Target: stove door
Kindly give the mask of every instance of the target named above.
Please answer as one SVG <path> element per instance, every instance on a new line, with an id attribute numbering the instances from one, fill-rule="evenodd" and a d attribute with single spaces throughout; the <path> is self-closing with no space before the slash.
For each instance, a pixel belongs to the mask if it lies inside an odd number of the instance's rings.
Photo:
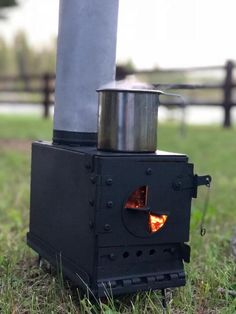
<path id="1" fill-rule="evenodd" d="M 188 242 L 189 238 L 189 232 L 191 201 L 193 193 L 193 187 L 177 190 L 174 187 L 177 177 L 193 179 L 193 165 L 186 162 L 164 161 L 142 159 L 142 158 L 134 160 L 130 158 L 112 158 L 107 160 L 103 165 L 102 170 L 105 176 L 110 176 L 113 184 L 109 186 L 105 184 L 100 187 L 101 199 L 100 208 L 97 213 L 98 225 L 99 241 L 102 246 L 110 245 L 156 243 L 167 243 Z M 111 208 L 107 208 L 107 204 L 113 204 Z"/>

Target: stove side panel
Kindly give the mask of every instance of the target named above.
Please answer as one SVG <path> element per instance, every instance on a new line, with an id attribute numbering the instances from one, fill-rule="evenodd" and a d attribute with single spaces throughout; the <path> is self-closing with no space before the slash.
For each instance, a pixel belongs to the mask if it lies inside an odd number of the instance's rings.
<path id="1" fill-rule="evenodd" d="M 28 243 L 32 248 L 46 259 L 53 265 L 62 267 L 63 273 L 80 286 L 81 282 L 90 285 L 93 274 L 94 256 L 94 236 L 90 225 L 94 215 L 93 210 L 89 204 L 89 200 L 96 186 L 91 185 L 89 173 L 85 166 L 85 155 L 80 153 L 45 144 L 33 144 L 32 153 L 31 199 L 30 210 L 30 230 L 28 234 Z"/>

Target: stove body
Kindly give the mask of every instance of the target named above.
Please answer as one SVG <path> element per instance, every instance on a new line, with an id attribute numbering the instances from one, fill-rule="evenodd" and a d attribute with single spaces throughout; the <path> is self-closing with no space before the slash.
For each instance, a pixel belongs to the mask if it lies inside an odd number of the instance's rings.
<path id="1" fill-rule="evenodd" d="M 153 289 L 162 289 L 168 287 L 176 287 L 185 285 L 184 261 L 188 262 L 190 257 L 190 249 L 188 245 L 191 203 L 192 197 L 196 197 L 197 186 L 199 182 L 198 177 L 193 174 L 193 164 L 188 163 L 188 159 L 186 155 L 165 152 L 147 153 L 126 153 L 102 152 L 93 147 L 86 146 L 74 147 L 59 145 L 43 142 L 35 142 L 32 147 L 31 203 L 30 208 L 30 228 L 27 238 L 28 244 L 41 256 L 55 266 L 60 266 L 62 273 L 76 285 L 89 290 L 96 296 L 101 297 L 110 291 L 113 295 Z M 146 187 L 146 208 L 127 208 L 126 204 L 132 194 L 141 187 Z M 149 213 L 156 215 L 166 215 L 167 219 L 164 225 L 156 232 L 150 232 Z"/>

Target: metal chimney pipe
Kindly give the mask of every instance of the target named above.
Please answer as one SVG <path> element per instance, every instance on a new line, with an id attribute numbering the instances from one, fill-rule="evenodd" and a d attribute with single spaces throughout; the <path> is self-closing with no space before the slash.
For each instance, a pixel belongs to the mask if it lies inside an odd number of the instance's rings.
<path id="1" fill-rule="evenodd" d="M 96 89 L 105 84 L 115 79 L 116 44 L 117 32 L 118 8 L 119 0 L 60 0 L 59 30 L 57 56 L 56 94 L 55 95 L 56 101 L 54 117 L 54 132 L 53 137 L 54 143 L 87 144 L 96 143 L 97 121 L 97 98 Z"/>

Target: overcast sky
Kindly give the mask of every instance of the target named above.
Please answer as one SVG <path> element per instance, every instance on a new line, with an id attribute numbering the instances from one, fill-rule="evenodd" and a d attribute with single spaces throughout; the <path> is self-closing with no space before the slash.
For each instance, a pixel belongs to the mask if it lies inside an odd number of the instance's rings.
<path id="1" fill-rule="evenodd" d="M 121 61 L 131 59 L 138 68 L 149 68 L 156 65 L 163 67 L 176 67 L 202 65 L 216 65 L 224 63 L 226 59 L 236 59 L 236 0 L 120 0 L 118 40 L 117 59 Z M 28 34 L 31 42 L 36 45 L 47 44 L 51 39 L 57 35 L 58 13 L 59 0 L 20 0 L 21 4 L 20 8 L 12 10 L 6 22 L 0 22 L 0 34 L 5 36 L 10 40 L 17 30 L 25 30 Z"/>

